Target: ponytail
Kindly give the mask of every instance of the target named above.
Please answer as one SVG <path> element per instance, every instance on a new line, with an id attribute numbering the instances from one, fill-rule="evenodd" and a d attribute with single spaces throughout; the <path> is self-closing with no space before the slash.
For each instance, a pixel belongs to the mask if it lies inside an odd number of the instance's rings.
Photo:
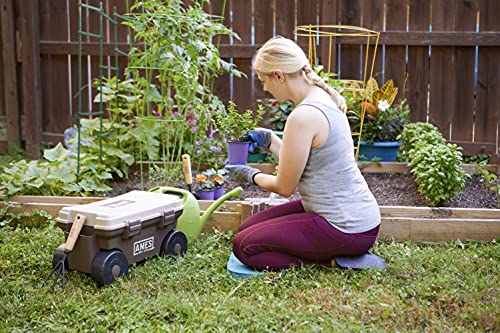
<path id="1" fill-rule="evenodd" d="M 340 95 L 340 93 L 329 85 L 316 73 L 312 69 L 309 64 L 308 64 L 303 67 L 303 70 L 307 78 L 315 85 L 326 91 L 337 106 L 344 114 L 347 110 L 347 106 L 344 97 Z"/>

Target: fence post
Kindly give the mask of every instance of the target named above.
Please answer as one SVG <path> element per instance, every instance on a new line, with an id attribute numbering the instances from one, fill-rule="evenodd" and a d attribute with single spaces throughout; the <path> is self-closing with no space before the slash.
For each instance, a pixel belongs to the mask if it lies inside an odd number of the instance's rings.
<path id="1" fill-rule="evenodd" d="M 39 13 L 39 0 L 20 0 L 19 3 L 22 50 L 21 48 L 22 70 L 22 108 L 24 116 L 24 125 L 25 148 L 29 157 L 34 158 L 39 158 L 40 154 L 42 133 L 42 109 L 41 86 L 40 59 Z"/>
<path id="2" fill-rule="evenodd" d="M 13 149 L 13 145 L 20 146 L 19 114 L 20 114 L 18 99 L 17 77 L 16 70 L 16 45 L 15 12 L 12 0 L 0 0 L 0 5 L 1 13 L 0 13 L 2 49 L 3 69 L 3 78 L 4 90 L 4 103 L 6 123 L 6 137 L 8 144 L 9 153 Z"/>

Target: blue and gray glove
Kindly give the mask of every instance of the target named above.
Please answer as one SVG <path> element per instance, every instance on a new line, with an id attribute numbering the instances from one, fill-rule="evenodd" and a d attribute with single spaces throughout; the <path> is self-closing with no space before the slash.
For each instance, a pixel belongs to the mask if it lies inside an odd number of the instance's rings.
<path id="1" fill-rule="evenodd" d="M 245 182 L 256 185 L 254 181 L 254 178 L 256 174 L 262 173 L 259 169 L 253 168 L 247 165 L 226 165 L 225 168 L 233 179 L 240 182 Z"/>
<path id="2" fill-rule="evenodd" d="M 251 142 L 250 143 L 248 151 L 253 152 L 256 147 L 262 147 L 266 149 L 266 150 L 270 148 L 272 137 L 272 131 L 269 129 L 261 128 L 257 128 L 257 129 L 249 131 L 244 137 L 243 141 Z"/>

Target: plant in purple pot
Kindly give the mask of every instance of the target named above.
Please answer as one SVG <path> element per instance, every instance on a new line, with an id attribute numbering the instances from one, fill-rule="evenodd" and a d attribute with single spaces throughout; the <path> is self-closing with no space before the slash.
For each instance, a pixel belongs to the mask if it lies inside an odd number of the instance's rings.
<path id="1" fill-rule="evenodd" d="M 264 112 L 263 106 L 259 106 L 255 113 L 254 111 L 248 109 L 243 112 L 239 112 L 234 102 L 230 101 L 227 110 L 218 110 L 215 114 L 215 124 L 221 137 L 227 141 L 228 159 L 228 164 L 233 165 L 246 164 L 248 156 L 248 150 L 249 142 L 244 141 L 243 138 L 246 133 L 256 127 L 261 119 Z"/>

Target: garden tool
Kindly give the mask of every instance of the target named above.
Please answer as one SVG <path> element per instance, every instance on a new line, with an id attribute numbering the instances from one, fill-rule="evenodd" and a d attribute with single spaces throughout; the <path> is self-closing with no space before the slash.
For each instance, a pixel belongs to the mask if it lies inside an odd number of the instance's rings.
<path id="1" fill-rule="evenodd" d="M 45 284 L 54 273 L 55 275 L 54 282 L 51 288 L 54 290 L 58 280 L 62 274 L 62 288 L 64 291 L 65 281 L 65 270 L 67 263 L 67 257 L 71 252 L 74 248 L 86 219 L 86 216 L 81 214 L 77 214 L 74 220 L 68 236 L 65 243 L 64 243 L 59 247 L 62 247 L 64 251 L 64 254 L 60 261 L 55 264 L 52 270 L 42 284 L 42 289 L 45 285 Z"/>
<path id="2" fill-rule="evenodd" d="M 211 204 L 202 216 L 200 216 L 200 208 L 198 202 L 190 191 L 188 191 L 173 187 L 163 187 L 159 186 L 148 191 L 166 194 L 173 194 L 178 195 L 181 197 L 184 208 L 182 215 L 177 220 L 177 224 L 176 229 L 183 232 L 190 241 L 196 239 L 201 233 L 204 226 L 212 214 L 223 202 L 232 197 L 238 197 L 244 189 L 240 187 L 235 188 L 222 196 Z"/>
<path id="3" fill-rule="evenodd" d="M 189 154 L 183 154 L 182 157 L 182 166 L 185 182 L 188 188 L 189 192 L 193 194 L 193 195 L 198 201 L 199 197 L 196 193 L 195 194 L 192 190 L 192 180 L 191 165 L 190 158 Z"/>

